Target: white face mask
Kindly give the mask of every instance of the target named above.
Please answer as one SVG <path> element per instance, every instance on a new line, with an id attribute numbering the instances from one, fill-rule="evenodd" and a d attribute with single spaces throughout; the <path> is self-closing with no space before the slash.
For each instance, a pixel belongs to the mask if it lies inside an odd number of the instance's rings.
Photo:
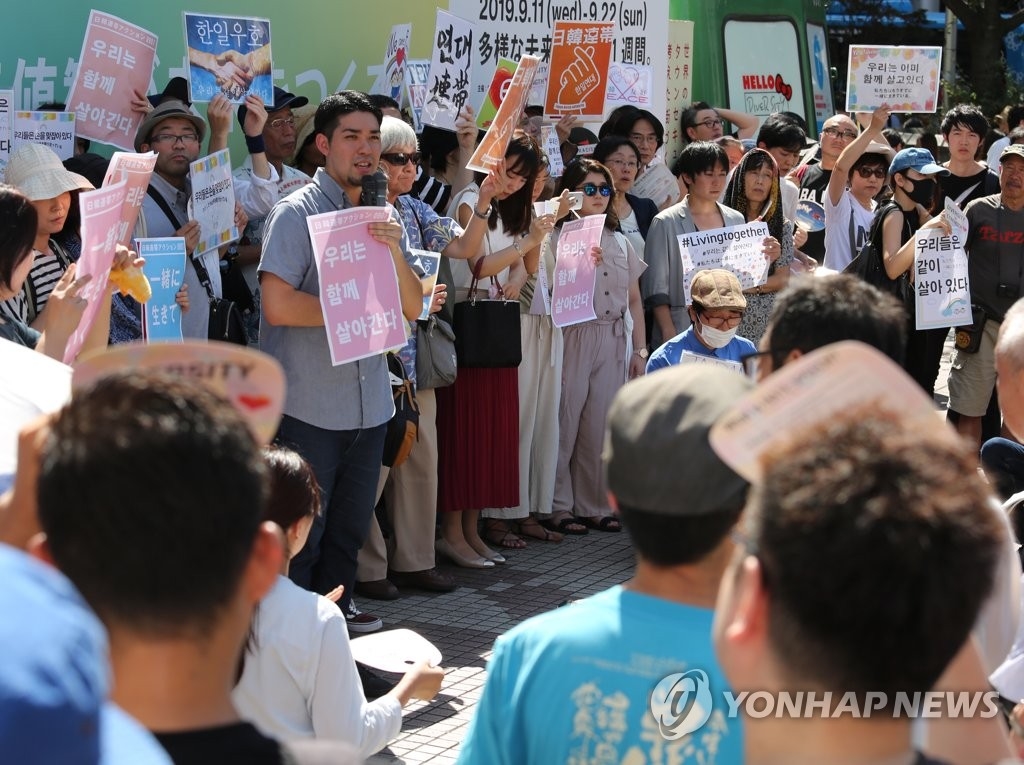
<path id="1" fill-rule="evenodd" d="M 727 330 L 719 330 L 699 322 L 699 327 L 698 331 L 702 340 L 708 345 L 713 348 L 718 349 L 722 348 L 729 344 L 736 337 L 738 330 L 738 326 L 732 328 Z"/>

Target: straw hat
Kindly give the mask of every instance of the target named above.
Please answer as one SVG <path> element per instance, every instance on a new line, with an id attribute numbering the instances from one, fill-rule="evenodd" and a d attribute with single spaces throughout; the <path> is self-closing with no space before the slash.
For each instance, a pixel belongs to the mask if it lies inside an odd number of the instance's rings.
<path id="1" fill-rule="evenodd" d="M 95 188 L 84 176 L 68 171 L 54 151 L 45 145 L 34 143 L 24 143 L 11 156 L 5 171 L 5 181 L 19 190 L 31 201 L 51 199 L 63 193 L 78 190 L 90 190 Z"/>

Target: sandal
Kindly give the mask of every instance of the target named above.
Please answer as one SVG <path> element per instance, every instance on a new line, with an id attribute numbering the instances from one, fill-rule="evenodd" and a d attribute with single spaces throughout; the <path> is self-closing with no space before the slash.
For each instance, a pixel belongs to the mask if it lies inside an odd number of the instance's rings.
<path id="1" fill-rule="evenodd" d="M 525 519 L 521 520 L 518 524 L 518 532 L 520 535 L 543 541 L 556 543 L 562 541 L 564 537 L 562 533 L 544 528 L 535 517 L 529 516 Z"/>
<path id="2" fill-rule="evenodd" d="M 520 538 L 512 531 L 510 526 L 506 521 L 499 519 L 485 519 L 484 524 L 484 532 L 481 536 L 487 542 L 502 548 L 519 550 L 527 547 L 526 542 Z"/>
<path id="3" fill-rule="evenodd" d="M 575 535 L 586 535 L 588 531 L 585 525 L 581 523 L 579 519 L 570 514 L 566 514 L 557 518 L 554 516 L 547 518 L 538 518 L 537 522 L 546 529 L 564 534 Z"/>
<path id="4" fill-rule="evenodd" d="M 621 523 L 618 518 L 611 516 L 599 517 L 577 517 L 576 521 L 589 529 L 593 529 L 599 531 L 615 533 L 621 532 L 622 528 Z"/>

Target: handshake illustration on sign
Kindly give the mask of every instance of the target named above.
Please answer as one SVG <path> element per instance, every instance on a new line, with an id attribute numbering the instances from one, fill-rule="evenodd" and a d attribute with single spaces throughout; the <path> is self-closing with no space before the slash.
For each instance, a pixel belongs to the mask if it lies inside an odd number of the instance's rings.
<path id="1" fill-rule="evenodd" d="M 594 47 L 574 47 L 575 59 L 560 75 L 559 82 L 561 87 L 556 98 L 555 110 L 561 113 L 575 112 L 582 113 L 588 96 L 601 85 L 601 76 L 593 59 Z"/>
<path id="2" fill-rule="evenodd" d="M 248 91 L 255 77 L 271 73 L 271 56 L 270 45 L 268 44 L 244 54 L 236 50 L 228 50 L 217 54 L 204 52 L 190 47 L 188 51 L 190 64 L 210 71 L 222 93 L 233 101 L 240 100 Z"/>

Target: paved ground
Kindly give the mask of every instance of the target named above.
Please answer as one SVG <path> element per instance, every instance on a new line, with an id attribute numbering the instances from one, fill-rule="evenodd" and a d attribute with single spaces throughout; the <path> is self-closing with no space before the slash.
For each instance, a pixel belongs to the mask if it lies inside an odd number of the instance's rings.
<path id="1" fill-rule="evenodd" d="M 442 651 L 448 672 L 440 694 L 431 704 L 418 702 L 408 708 L 400 737 L 387 749 L 370 759 L 370 763 L 429 763 L 436 765 L 453 762 L 483 686 L 487 661 L 495 637 L 530 616 L 555 608 L 568 599 L 588 596 L 629 578 L 632 566 L 632 553 L 627 534 L 592 532 L 582 537 L 567 536 L 561 544 L 531 542 L 527 550 L 506 553 L 509 563 L 484 572 L 441 565 L 456 577 L 461 586 L 454 593 L 437 596 L 409 595 L 391 603 L 359 598 L 360 607 L 384 617 L 386 628 L 409 627 L 431 640 Z M 944 412 L 953 333 L 949 335 L 936 388 L 937 409 Z"/>

